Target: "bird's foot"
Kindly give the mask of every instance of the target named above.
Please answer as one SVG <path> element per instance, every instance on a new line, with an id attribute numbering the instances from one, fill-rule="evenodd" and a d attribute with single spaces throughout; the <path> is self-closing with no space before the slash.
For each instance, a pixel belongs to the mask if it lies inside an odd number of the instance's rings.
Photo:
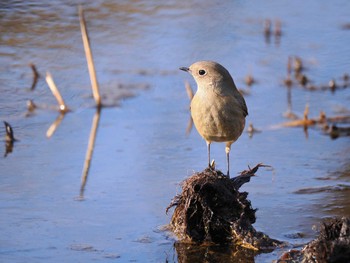
<path id="1" fill-rule="evenodd" d="M 211 163 L 208 164 L 208 168 L 211 170 L 215 171 L 215 162 L 214 158 L 211 162 Z"/>

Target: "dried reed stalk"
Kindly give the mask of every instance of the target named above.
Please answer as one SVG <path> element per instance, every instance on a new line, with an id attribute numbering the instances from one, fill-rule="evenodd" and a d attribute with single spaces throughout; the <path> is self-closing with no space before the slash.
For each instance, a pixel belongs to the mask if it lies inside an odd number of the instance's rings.
<path id="1" fill-rule="evenodd" d="M 46 74 L 46 81 L 50 89 L 57 101 L 59 105 L 59 110 L 64 113 L 68 111 L 68 108 L 65 103 L 58 89 L 55 84 L 51 75 L 48 71 Z"/>
<path id="2" fill-rule="evenodd" d="M 185 81 L 185 88 L 188 96 L 190 100 L 191 101 L 194 95 L 193 91 L 188 81 Z"/>
<path id="3" fill-rule="evenodd" d="M 92 87 L 93 96 L 95 100 L 97 107 L 101 107 L 102 103 L 101 102 L 101 97 L 99 92 L 99 88 L 97 80 L 95 68 L 93 60 L 92 52 L 90 46 L 89 38 L 85 20 L 83 8 L 79 5 L 79 12 L 80 24 L 85 53 L 87 61 L 90 78 Z"/>
<path id="4" fill-rule="evenodd" d="M 185 88 L 190 101 L 191 102 L 193 98 L 194 94 L 192 89 L 191 86 L 188 81 L 185 81 Z M 190 116 L 186 130 L 186 135 L 189 135 L 192 129 L 193 125 L 193 120 L 191 116 Z"/>
<path id="5" fill-rule="evenodd" d="M 31 63 L 28 65 L 31 67 L 33 74 L 33 81 L 30 89 L 33 90 L 35 89 L 37 83 L 40 76 L 40 75 L 37 70 L 35 65 Z"/>

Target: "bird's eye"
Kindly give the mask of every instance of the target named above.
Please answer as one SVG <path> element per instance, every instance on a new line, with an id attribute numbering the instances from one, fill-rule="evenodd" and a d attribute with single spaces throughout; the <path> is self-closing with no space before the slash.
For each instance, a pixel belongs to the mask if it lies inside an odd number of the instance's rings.
<path id="1" fill-rule="evenodd" d="M 199 71 L 199 75 L 201 75 L 202 76 L 206 74 L 206 71 L 202 69 L 200 70 Z"/>

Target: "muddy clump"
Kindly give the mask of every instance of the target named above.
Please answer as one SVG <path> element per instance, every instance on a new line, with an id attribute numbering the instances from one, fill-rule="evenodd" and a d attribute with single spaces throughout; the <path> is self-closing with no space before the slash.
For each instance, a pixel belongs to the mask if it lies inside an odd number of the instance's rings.
<path id="1" fill-rule="evenodd" d="M 350 219 L 345 217 L 341 218 L 330 218 L 326 219 L 320 224 L 318 237 L 304 246 L 302 250 L 293 250 L 286 253 L 277 262 L 284 263 L 300 262 L 305 263 L 325 263 L 329 262 L 346 263 L 350 262 Z"/>
<path id="2" fill-rule="evenodd" d="M 239 191 L 239 189 L 244 183 L 248 183 L 259 167 L 264 166 L 260 164 L 252 169 L 243 171 L 240 175 L 234 178 L 229 178 L 219 171 L 208 168 L 201 172 L 193 175 L 187 179 L 182 184 L 182 193 L 176 196 L 172 201 L 167 210 L 175 205 L 175 208 L 170 225 L 173 231 L 181 242 L 194 242 L 198 244 L 208 243 L 221 244 L 232 244 L 255 250 L 261 250 L 274 248 L 282 242 L 272 239 L 263 233 L 255 230 L 253 226 L 256 220 L 255 211 L 257 210 L 252 208 L 251 202 L 247 199 L 248 193 Z"/>

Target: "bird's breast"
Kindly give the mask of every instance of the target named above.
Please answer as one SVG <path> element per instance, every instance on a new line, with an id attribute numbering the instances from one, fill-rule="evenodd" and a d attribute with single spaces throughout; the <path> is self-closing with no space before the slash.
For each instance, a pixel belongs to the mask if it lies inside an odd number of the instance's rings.
<path id="1" fill-rule="evenodd" d="M 196 128 L 199 133 L 205 140 L 210 141 L 222 142 L 231 141 L 235 141 L 241 134 L 245 125 L 245 116 L 238 101 L 232 96 L 219 96 L 214 93 L 207 93 L 203 94 L 197 92 L 193 98 L 191 104 L 191 114 Z"/>

